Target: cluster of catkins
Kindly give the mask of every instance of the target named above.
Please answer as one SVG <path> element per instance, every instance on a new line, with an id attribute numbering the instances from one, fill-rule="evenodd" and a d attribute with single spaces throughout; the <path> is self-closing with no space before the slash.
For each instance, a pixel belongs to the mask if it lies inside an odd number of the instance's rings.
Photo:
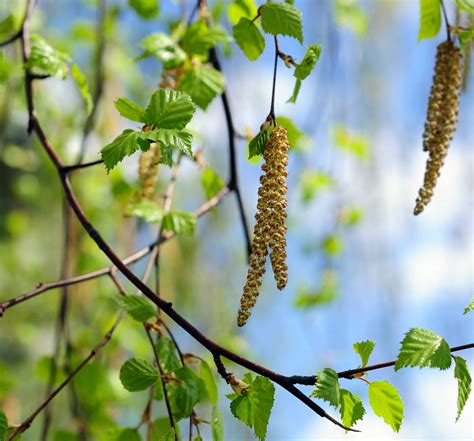
<path id="1" fill-rule="evenodd" d="M 286 262 L 286 231 L 287 183 L 286 185 L 289 146 L 287 134 L 287 129 L 277 125 L 273 130 L 263 153 L 264 162 L 262 166 L 263 174 L 260 179 L 261 184 L 258 193 L 256 221 L 252 246 L 252 253 L 246 282 L 244 288 L 237 320 L 238 326 L 243 326 L 250 316 L 250 311 L 256 303 L 265 270 L 266 258 L 270 249 L 270 258 L 273 272 L 279 291 L 286 287 L 288 276 L 288 268 Z"/>
<path id="2" fill-rule="evenodd" d="M 462 83 L 462 56 L 460 51 L 449 38 L 439 45 L 437 51 L 434 76 L 428 105 L 427 116 L 423 137 L 423 150 L 429 152 L 429 157 L 427 161 L 423 185 L 419 191 L 414 212 L 415 216 L 420 214 L 430 201 L 433 195 L 434 188 L 440 175 L 440 170 L 444 163 L 448 148 L 453 136 L 458 118 L 459 102 L 459 96 Z"/>

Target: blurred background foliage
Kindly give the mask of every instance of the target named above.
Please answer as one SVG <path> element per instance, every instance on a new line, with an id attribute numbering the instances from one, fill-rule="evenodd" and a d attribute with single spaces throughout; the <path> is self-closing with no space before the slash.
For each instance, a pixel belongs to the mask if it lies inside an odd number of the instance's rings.
<path id="1" fill-rule="evenodd" d="M 354 341 L 372 338 L 378 342 L 374 362 L 393 358 L 403 334 L 411 326 L 429 327 L 457 345 L 473 338 L 472 317 L 460 317 L 472 293 L 473 281 L 473 91 L 469 83 L 461 100 L 461 121 L 433 202 L 421 218 L 412 218 L 412 208 L 424 169 L 421 135 L 436 45 L 430 40 L 417 44 L 418 1 L 378 1 L 320 0 L 295 2 L 304 11 L 305 41 L 322 45 L 323 51 L 314 75 L 304 83 L 297 105 L 285 103 L 293 88 L 292 75 L 280 66 L 276 105 L 280 123 L 289 129 L 293 150 L 290 156 L 289 201 L 289 287 L 280 294 L 267 282 L 249 326 L 237 331 L 235 317 L 246 272 L 245 249 L 235 201 L 232 195 L 199 222 L 196 233 L 167 242 L 162 249 L 161 294 L 211 338 L 284 374 L 311 374 L 328 365 L 339 370 L 358 366 L 350 347 Z M 153 32 L 173 30 L 181 17 L 191 14 L 194 1 L 167 1 L 107 0 L 105 10 L 100 0 L 65 1 L 41 0 L 31 27 L 54 47 L 68 53 L 85 75 L 93 96 L 102 91 L 91 132 L 85 131 L 87 107 L 72 77 L 46 79 L 35 84 L 37 109 L 42 124 L 64 161 L 72 164 L 85 143 L 87 160 L 96 160 L 100 149 L 127 127 L 112 103 L 123 95 L 143 105 L 161 81 L 161 64 L 152 58 L 139 60 L 141 40 Z M 29 138 L 18 43 L 0 50 L 0 301 L 33 289 L 37 283 L 60 279 L 63 254 L 63 198 L 56 174 L 34 137 Z M 60 290 L 51 291 L 7 311 L 0 321 L 0 405 L 11 421 L 18 424 L 44 397 L 54 340 Z M 150 357 L 146 335 L 138 324 L 127 317 L 106 349 L 79 374 L 75 383 L 82 415 L 94 440 L 113 439 L 114 428 L 137 425 L 146 401 L 146 393 L 128 394 L 118 380 L 118 368 L 131 355 Z M 131 157 L 108 175 L 101 165 L 74 174 L 73 185 L 91 221 L 122 257 L 148 244 L 156 235 L 154 226 L 124 215 L 138 187 L 137 157 Z M 220 44 L 226 81 L 239 134 L 239 168 L 247 212 L 252 223 L 260 168 L 256 160 L 247 160 L 247 137 L 256 133 L 269 108 L 273 54 L 268 50 L 257 63 L 248 62 L 232 42 Z M 458 425 L 454 425 L 455 404 L 447 406 L 446 421 L 438 421 L 436 404 L 419 396 L 455 394 L 455 386 L 433 373 L 424 384 L 417 372 L 386 374 L 399 388 L 407 406 L 405 436 L 454 438 L 474 435 L 468 421 L 472 413 L 472 404 Z M 70 287 L 69 332 L 73 365 L 82 359 L 107 331 L 119 310 L 114 284 L 105 277 Z M 343 436 L 279 390 L 267 439 L 312 439 Z M 195 134 L 194 150 L 223 180 L 228 177 L 227 137 L 221 104 L 217 98 L 206 112 L 199 111 L 191 126 Z M 209 171 L 184 157 L 173 202 L 173 208 L 192 211 L 208 198 Z M 107 266 L 107 260 L 73 219 L 74 258 L 69 271 L 75 275 Z M 78 422 L 71 419 L 69 391 L 54 401 L 53 441 L 74 441 Z M 24 12 L 24 1 L 0 1 L 0 41 L 17 29 Z M 229 31 L 236 14 L 253 2 L 218 0 L 211 2 L 214 19 Z M 253 439 L 245 427 L 233 420 L 223 399 L 221 403 L 226 422 L 226 440 Z M 183 349 L 205 358 L 209 355 L 178 328 L 175 333 Z M 388 430 L 369 418 L 363 429 L 369 436 L 388 437 Z M 284 41 L 284 51 L 300 58 L 305 52 L 295 41 Z M 157 195 L 162 194 L 171 171 L 160 166 Z M 37 423 L 21 437 L 25 440 L 38 440 L 41 423 Z M 104 60 L 101 68 L 96 61 L 103 42 Z M 143 273 L 145 261 L 133 265 L 138 274 Z M 163 417 L 166 409 L 158 407 L 155 418 Z M 229 391 L 221 381 L 221 396 Z"/>

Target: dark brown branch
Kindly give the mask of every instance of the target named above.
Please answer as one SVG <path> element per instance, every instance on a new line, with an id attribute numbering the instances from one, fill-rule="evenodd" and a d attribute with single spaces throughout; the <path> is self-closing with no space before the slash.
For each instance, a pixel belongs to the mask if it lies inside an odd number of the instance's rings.
<path id="1" fill-rule="evenodd" d="M 101 159 L 98 160 L 93 161 L 86 163 L 79 163 L 74 165 L 64 166 L 63 168 L 63 172 L 68 173 L 75 170 L 82 169 L 94 166 L 105 162 Z"/>
<path id="2" fill-rule="evenodd" d="M 274 126 L 276 126 L 275 105 L 276 85 L 277 73 L 278 61 L 280 53 L 277 36 L 274 36 L 275 53 L 274 60 L 274 66 L 272 84 L 271 102 L 269 114 L 266 120 L 271 120 Z"/>

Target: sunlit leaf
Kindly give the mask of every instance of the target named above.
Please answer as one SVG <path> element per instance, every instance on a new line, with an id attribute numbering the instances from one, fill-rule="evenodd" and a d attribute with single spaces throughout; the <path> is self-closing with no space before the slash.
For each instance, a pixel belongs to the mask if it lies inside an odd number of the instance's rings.
<path id="1" fill-rule="evenodd" d="M 134 201 L 130 203 L 127 207 L 125 214 L 128 216 L 135 216 L 141 218 L 147 222 L 151 223 L 155 223 L 160 222 L 163 216 L 163 211 L 159 205 L 155 202 L 147 199 L 141 199 L 143 200 Z"/>
<path id="2" fill-rule="evenodd" d="M 368 341 L 357 342 L 353 344 L 354 351 L 360 356 L 362 364 L 362 368 L 363 367 L 367 366 L 370 356 L 372 353 L 375 346 L 375 341 L 370 340 L 366 340 Z"/>
<path id="3" fill-rule="evenodd" d="M 196 228 L 196 217 L 192 213 L 181 211 L 171 211 L 164 216 L 162 222 L 162 226 L 164 230 L 168 231 L 172 231 L 177 234 L 193 234 Z"/>
<path id="4" fill-rule="evenodd" d="M 435 37 L 438 33 L 440 29 L 441 25 L 441 4 L 440 0 L 420 0 L 420 16 L 418 40 L 426 39 Z"/>
<path id="5" fill-rule="evenodd" d="M 396 388 L 386 381 L 378 381 L 370 383 L 368 391 L 370 404 L 375 414 L 380 417 L 396 432 L 398 432 L 401 426 L 403 418 L 404 405 Z"/>
<path id="6" fill-rule="evenodd" d="M 228 18 L 232 25 L 238 23 L 241 18 L 254 19 L 257 15 L 257 7 L 254 0 L 233 0 L 228 6 L 227 10 Z"/>
<path id="7" fill-rule="evenodd" d="M 224 91 L 225 81 L 221 72 L 212 67 L 205 65 L 200 65 L 202 66 L 195 67 L 185 74 L 179 86 L 180 90 L 187 93 L 192 99 L 194 103 L 205 111 L 211 102 Z"/>
<path id="8" fill-rule="evenodd" d="M 224 180 L 210 167 L 205 167 L 201 175 L 201 183 L 205 193 L 207 199 L 210 199 L 216 195 L 225 185 Z"/>
<path id="9" fill-rule="evenodd" d="M 265 41 L 261 33 L 255 24 L 249 18 L 242 17 L 238 23 L 233 26 L 233 35 L 236 42 L 240 48 L 242 50 L 249 60 L 253 61 L 257 60 L 264 50 L 265 46 Z"/>
<path id="10" fill-rule="evenodd" d="M 261 17 L 262 27 L 265 32 L 274 35 L 284 35 L 292 37 L 298 40 L 302 45 L 303 41 L 303 37 L 302 14 L 300 10 L 288 3 L 281 3 L 273 2 L 271 3 L 265 3 L 261 8 Z"/>
<path id="11" fill-rule="evenodd" d="M 156 306 L 153 304 L 146 298 L 142 295 L 134 295 L 121 296 L 117 298 L 118 303 L 123 307 L 132 318 L 138 321 L 143 322 L 157 315 L 157 311 Z"/>
<path id="12" fill-rule="evenodd" d="M 87 80 L 85 76 L 80 69 L 77 64 L 74 64 L 71 69 L 71 75 L 76 82 L 79 88 L 81 94 L 86 104 L 86 112 L 89 116 L 92 111 L 93 107 L 93 103 L 91 94 L 88 85 Z"/>
<path id="13" fill-rule="evenodd" d="M 321 399 L 327 402 L 336 408 L 338 407 L 340 399 L 340 390 L 338 376 L 337 372 L 330 368 L 326 368 L 316 374 L 317 380 L 314 388 L 310 396 Z"/>
<path id="14" fill-rule="evenodd" d="M 146 115 L 148 123 L 159 128 L 170 129 L 183 129 L 193 117 L 195 111 L 195 107 L 189 95 L 179 91 L 160 89 L 152 95 L 146 110 Z"/>
<path id="15" fill-rule="evenodd" d="M 31 49 L 29 58 L 25 66 L 28 69 L 39 75 L 45 75 L 59 77 L 65 79 L 69 71 L 69 63 L 72 61 L 69 55 L 54 48 L 41 37 L 37 35 L 31 35 Z"/>
<path id="16" fill-rule="evenodd" d="M 101 149 L 101 156 L 104 162 L 107 172 L 109 172 L 127 156 L 129 156 L 136 152 L 140 147 L 137 141 L 140 135 L 139 133 L 130 129 L 127 129 L 113 141 Z"/>
<path id="17" fill-rule="evenodd" d="M 365 414 L 365 410 L 361 400 L 359 397 L 349 391 L 344 389 L 340 389 L 340 406 L 339 411 L 341 416 L 342 422 L 346 427 L 351 427 L 359 420 L 363 419 Z"/>
<path id="18" fill-rule="evenodd" d="M 139 105 L 133 102 L 127 98 L 119 98 L 113 103 L 118 111 L 123 117 L 132 121 L 141 122 L 145 123 L 147 120 L 145 109 Z"/>
<path id="19" fill-rule="evenodd" d="M 472 310 L 474 309 L 474 297 L 472 297 L 471 300 L 470 304 L 466 306 L 466 308 L 464 310 L 464 314 L 466 314 Z"/>
<path id="20" fill-rule="evenodd" d="M 470 394 L 471 390 L 471 385 L 472 381 L 469 370 L 466 360 L 461 357 L 457 356 L 453 356 L 455 363 L 454 376 L 458 382 L 457 414 L 456 421 L 459 419 L 462 412 Z"/>
<path id="21" fill-rule="evenodd" d="M 175 68 L 183 64 L 186 59 L 186 54 L 171 37 L 163 33 L 154 33 L 149 35 L 140 42 L 140 46 L 145 50 L 139 57 L 140 59 L 152 56 L 163 62 L 166 68 Z"/>

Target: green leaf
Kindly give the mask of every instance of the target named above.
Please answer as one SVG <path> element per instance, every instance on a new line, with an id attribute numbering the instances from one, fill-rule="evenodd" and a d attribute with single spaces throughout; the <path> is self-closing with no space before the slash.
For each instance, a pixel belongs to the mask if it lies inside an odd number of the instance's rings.
<path id="1" fill-rule="evenodd" d="M 210 49 L 220 42 L 228 42 L 230 38 L 226 31 L 218 26 L 208 27 L 206 21 L 203 17 L 187 27 L 181 41 L 181 45 L 185 52 L 191 55 L 203 57 L 202 58 L 207 60 Z"/>
<path id="2" fill-rule="evenodd" d="M 200 378 L 188 367 L 181 367 L 174 371 L 175 381 L 168 382 L 168 394 L 172 411 L 177 421 L 186 418 L 190 416 L 195 405 L 201 401 L 207 396 L 206 391 L 206 387 L 204 381 Z"/>
<path id="3" fill-rule="evenodd" d="M 202 65 L 195 67 L 185 74 L 179 86 L 180 90 L 187 93 L 192 99 L 194 103 L 205 111 L 215 97 L 219 96 L 224 91 L 225 81 L 222 73 L 212 67 L 206 65 Z"/>
<path id="4" fill-rule="evenodd" d="M 0 441 L 4 441 L 6 439 L 8 428 L 8 421 L 6 415 L 3 413 L 5 412 L 0 411 Z"/>
<path id="5" fill-rule="evenodd" d="M 458 8 L 462 10 L 463 10 L 471 15 L 474 15 L 474 0 L 455 0 L 455 2 Z"/>
<path id="6" fill-rule="evenodd" d="M 449 347 L 444 339 L 430 330 L 418 328 L 413 328 L 407 332 L 404 339 L 401 343 L 401 349 L 395 364 L 395 370 L 408 366 L 413 367 L 417 366 L 422 367 L 429 367 L 443 369 L 449 368 L 451 364 L 451 356 Z"/>
<path id="7" fill-rule="evenodd" d="M 47 43 L 44 39 L 37 35 L 31 35 L 31 52 L 25 67 L 34 73 L 40 75 L 46 75 L 58 77 L 65 79 L 69 71 L 69 67 L 68 65 L 71 61 L 70 55 L 55 49 Z"/>
<path id="8" fill-rule="evenodd" d="M 468 304 L 464 310 L 464 313 L 462 314 L 467 314 L 469 312 L 474 309 L 474 295 L 471 299 L 471 301 L 469 305 Z"/>
<path id="9" fill-rule="evenodd" d="M 157 223 L 161 221 L 163 216 L 163 212 L 160 206 L 156 203 L 150 200 L 142 199 L 143 200 L 134 201 L 127 205 L 125 214 L 128 216 L 135 216 L 141 218 L 149 223 Z"/>
<path id="10" fill-rule="evenodd" d="M 372 408 L 375 414 L 383 419 L 395 432 L 398 432 L 401 426 L 403 418 L 404 405 L 396 388 L 386 381 L 377 381 L 370 384 L 368 389 L 369 401 Z"/>
<path id="11" fill-rule="evenodd" d="M 218 401 L 218 388 L 215 376 L 212 370 L 207 362 L 201 359 L 200 368 L 200 376 L 204 382 L 207 394 L 211 403 L 215 406 Z"/>
<path id="12" fill-rule="evenodd" d="M 101 156 L 104 162 L 107 173 L 108 173 L 127 156 L 129 156 L 136 152 L 140 147 L 137 141 L 141 133 L 128 129 L 127 129 L 113 141 L 101 149 Z"/>
<path id="13" fill-rule="evenodd" d="M 230 406 L 234 416 L 248 426 L 254 429 L 255 436 L 263 441 L 265 438 L 269 420 L 274 401 L 274 396 L 275 388 L 268 378 L 257 376 L 253 382 L 250 382 L 249 377 L 243 379 L 250 384 L 248 392 L 244 395 L 240 395 L 233 399 Z"/>
<path id="14" fill-rule="evenodd" d="M 321 244 L 321 248 L 324 253 L 328 256 L 335 256 L 340 255 L 344 248 L 342 237 L 338 234 L 331 234 L 324 237 Z"/>
<path id="15" fill-rule="evenodd" d="M 306 53 L 302 61 L 297 66 L 294 73 L 294 77 L 300 80 L 304 80 L 310 75 L 320 56 L 321 52 L 321 45 L 310 45 L 308 48 Z"/>
<path id="16" fill-rule="evenodd" d="M 286 35 L 295 38 L 302 44 L 303 42 L 302 15 L 301 11 L 292 5 L 287 3 L 267 3 L 261 6 L 261 21 L 263 30 L 267 33 L 274 35 Z"/>
<path id="17" fill-rule="evenodd" d="M 129 0 L 130 7 L 134 9 L 136 13 L 145 19 L 151 19 L 157 16 L 159 11 L 159 0 Z"/>
<path id="18" fill-rule="evenodd" d="M 321 193 L 334 187 L 334 181 L 332 177 L 326 173 L 307 170 L 302 173 L 299 180 L 299 184 L 301 191 L 301 196 L 304 203 L 307 204 L 313 200 L 317 196 L 321 194 Z"/>
<path id="19" fill-rule="evenodd" d="M 174 40 L 164 33 L 154 33 L 149 35 L 140 42 L 140 46 L 145 50 L 138 58 L 141 59 L 153 56 L 162 61 L 166 68 L 175 68 L 183 64 L 186 59 L 186 54 L 178 45 Z"/>
<path id="20" fill-rule="evenodd" d="M 146 298 L 142 295 L 128 295 L 126 296 L 121 296 L 117 298 L 117 302 L 123 307 L 132 318 L 140 322 L 143 322 L 151 318 L 156 316 L 157 312 L 156 306 L 153 304 Z"/>
<path id="21" fill-rule="evenodd" d="M 205 193 L 206 197 L 208 200 L 215 196 L 225 185 L 224 180 L 210 167 L 205 167 L 201 175 L 201 183 Z"/>
<path id="22" fill-rule="evenodd" d="M 77 435 L 73 432 L 64 430 L 59 430 L 54 432 L 54 434 L 52 438 L 53 441 L 79 441 L 79 439 Z"/>
<path id="23" fill-rule="evenodd" d="M 372 353 L 375 346 L 375 341 L 370 340 L 366 340 L 368 341 L 357 342 L 353 344 L 353 348 L 356 353 L 360 355 L 362 366 L 363 367 L 367 366 L 371 353 Z"/>
<path id="24" fill-rule="evenodd" d="M 123 117 L 132 121 L 140 122 L 144 123 L 147 122 L 147 117 L 144 108 L 137 104 L 126 98 L 119 98 L 113 103 L 118 111 Z"/>
<path id="25" fill-rule="evenodd" d="M 155 434 L 154 441 L 175 441 L 175 436 L 174 432 L 171 432 L 172 428 L 168 416 L 165 417 L 160 417 L 153 421 L 153 433 L 159 435 L 157 438 Z M 176 424 L 176 428 L 177 436 L 178 440 L 181 440 L 180 426 Z M 174 436 L 170 439 L 166 438 L 170 433 Z"/>
<path id="26" fill-rule="evenodd" d="M 17 32 L 18 32 L 18 28 L 20 24 L 16 16 L 12 14 L 11 14 L 1 21 L 0 22 L 0 40 L 4 40 L 11 37 L 13 35 Z"/>
<path id="27" fill-rule="evenodd" d="M 255 23 L 248 19 L 249 18 L 242 17 L 238 23 L 233 26 L 233 35 L 236 42 L 240 48 L 242 50 L 249 60 L 253 61 L 257 60 L 264 50 L 265 46 L 265 41 L 261 33 L 255 24 Z"/>
<path id="28" fill-rule="evenodd" d="M 302 82 L 301 80 L 297 79 L 295 83 L 295 84 L 292 95 L 287 101 L 289 103 L 296 103 L 297 97 L 298 99 L 299 92 L 301 88 Z"/>
<path id="29" fill-rule="evenodd" d="M 85 76 L 80 69 L 77 64 L 73 64 L 71 71 L 71 75 L 76 82 L 79 88 L 79 90 L 86 104 L 86 112 L 88 116 L 91 113 L 93 108 L 93 103 L 86 77 Z"/>
<path id="30" fill-rule="evenodd" d="M 136 429 L 131 428 L 127 428 L 120 432 L 119 437 L 118 435 L 117 441 L 141 441 L 142 439 L 140 434 L 138 430 Z"/>
<path id="31" fill-rule="evenodd" d="M 234 0 L 228 5 L 227 12 L 228 18 L 232 25 L 236 25 L 242 17 L 252 19 L 257 16 L 257 7 L 254 0 Z"/>
<path id="32" fill-rule="evenodd" d="M 185 130 L 169 129 L 161 129 L 148 132 L 144 132 L 142 136 L 157 142 L 161 142 L 165 146 L 180 150 L 184 154 L 192 156 L 192 140 L 193 138 L 191 133 Z"/>
<path id="33" fill-rule="evenodd" d="M 334 10 L 335 20 L 338 25 L 349 28 L 359 37 L 364 37 L 367 35 L 368 27 L 368 20 L 367 15 L 363 9 L 358 5 L 356 0 L 335 0 L 333 3 L 335 8 Z"/>
<path id="34" fill-rule="evenodd" d="M 161 336 L 156 343 L 156 347 L 157 351 L 163 371 L 166 373 L 172 372 L 181 367 L 181 361 L 176 350 L 174 342 L 169 338 L 165 336 Z"/>
<path id="35" fill-rule="evenodd" d="M 471 382 L 472 382 L 470 374 L 466 360 L 461 357 L 457 356 L 453 356 L 455 363 L 454 376 L 458 382 L 457 414 L 456 421 L 459 420 L 460 416 L 465 405 L 468 399 L 469 395 L 471 391 Z"/>
<path id="36" fill-rule="evenodd" d="M 212 441 L 224 441 L 224 422 L 220 411 L 218 407 L 214 405 L 212 412 L 212 420 L 211 424 L 212 434 Z"/>
<path id="37" fill-rule="evenodd" d="M 368 143 L 367 139 L 363 136 L 354 134 L 350 132 L 343 126 L 339 124 L 335 124 L 332 129 L 332 134 L 336 147 L 344 151 L 346 151 L 354 155 L 360 159 L 364 159 L 368 156 L 369 150 Z"/>
<path id="38" fill-rule="evenodd" d="M 440 0 L 420 0 L 420 21 L 419 28 L 418 41 L 425 39 L 431 38 L 435 37 L 438 33 L 440 29 L 441 25 L 441 4 Z"/>
<path id="39" fill-rule="evenodd" d="M 338 276 L 336 271 L 331 268 L 326 268 L 323 274 L 321 283 L 317 290 L 311 291 L 301 287 L 295 299 L 295 306 L 298 307 L 306 308 L 318 305 L 331 303 L 337 296 L 339 289 Z"/>
<path id="40" fill-rule="evenodd" d="M 176 437 L 175 429 L 172 427 L 171 427 L 164 437 L 160 437 L 158 441 L 175 441 Z"/>
<path id="41" fill-rule="evenodd" d="M 303 131 L 298 128 L 294 122 L 290 118 L 283 116 L 278 116 L 277 119 L 277 123 L 287 129 L 288 141 L 291 149 L 301 152 L 306 150 L 309 138 Z"/>
<path id="42" fill-rule="evenodd" d="M 191 213 L 187 212 L 179 211 L 171 211 L 163 217 L 162 226 L 164 230 L 168 231 L 172 231 L 177 234 L 193 234 L 195 230 L 196 226 L 196 216 Z"/>
<path id="43" fill-rule="evenodd" d="M 160 89 L 152 95 L 146 111 L 147 122 L 150 124 L 159 128 L 170 129 L 183 129 L 193 117 L 195 111 L 195 107 L 191 99 L 187 94 L 178 91 L 170 90 Z"/>
<path id="44" fill-rule="evenodd" d="M 345 226 L 352 227 L 360 223 L 363 217 L 363 213 L 361 208 L 353 205 L 350 205 L 343 208 L 338 215 L 337 222 Z"/>
<path id="45" fill-rule="evenodd" d="M 338 407 L 340 399 L 340 388 L 339 383 L 338 376 L 337 372 L 330 368 L 326 368 L 316 374 L 317 379 L 314 390 L 312 391 L 311 396 L 321 399 L 328 402 L 328 403 L 336 408 Z"/>
<path id="46" fill-rule="evenodd" d="M 122 366 L 120 370 L 120 381 L 125 389 L 131 392 L 141 391 L 146 389 L 155 383 L 159 377 L 159 373 L 153 365 L 146 360 L 134 357 L 126 361 Z"/>
<path id="47" fill-rule="evenodd" d="M 249 154 L 248 158 L 251 159 L 252 157 L 262 155 L 268 141 L 270 137 L 271 132 L 271 128 L 265 128 L 260 130 L 258 134 L 249 142 Z"/>
<path id="48" fill-rule="evenodd" d="M 359 420 L 363 419 L 365 412 L 364 407 L 360 398 L 349 391 L 344 389 L 340 389 L 340 408 L 339 410 L 343 424 L 347 427 L 351 427 Z"/>

